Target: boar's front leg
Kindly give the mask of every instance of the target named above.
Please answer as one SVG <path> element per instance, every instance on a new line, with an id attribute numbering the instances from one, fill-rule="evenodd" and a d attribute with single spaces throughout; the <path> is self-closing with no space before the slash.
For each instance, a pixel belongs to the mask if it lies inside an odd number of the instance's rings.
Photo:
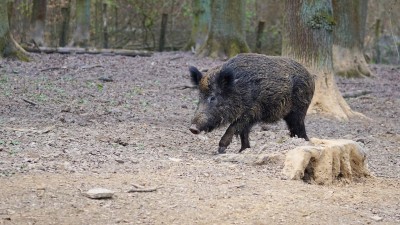
<path id="1" fill-rule="evenodd" d="M 222 137 L 219 143 L 219 146 L 218 153 L 221 154 L 225 153 L 227 147 L 232 141 L 234 135 L 239 133 L 240 134 L 241 144 L 241 149 L 238 151 L 241 152 L 246 148 L 250 148 L 249 135 L 252 125 L 247 123 L 244 126 L 241 122 L 237 121 L 236 121 L 229 126 L 225 133 Z"/>
<path id="2" fill-rule="evenodd" d="M 219 143 L 218 153 L 221 154 L 225 153 L 227 147 L 232 141 L 232 139 L 235 133 L 235 126 L 233 122 L 227 129 L 223 136 L 222 137 Z"/>

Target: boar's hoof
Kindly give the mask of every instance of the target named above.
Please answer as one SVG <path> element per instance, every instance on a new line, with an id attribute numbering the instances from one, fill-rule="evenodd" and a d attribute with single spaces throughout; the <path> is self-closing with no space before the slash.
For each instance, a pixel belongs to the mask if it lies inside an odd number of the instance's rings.
<path id="1" fill-rule="evenodd" d="M 218 149 L 218 153 L 221 154 L 225 154 L 226 152 L 226 148 L 228 147 L 219 147 Z"/>
<path id="2" fill-rule="evenodd" d="M 190 128 L 188 129 L 194 134 L 199 134 L 200 132 L 199 128 L 198 130 L 195 124 L 192 124 Z"/>

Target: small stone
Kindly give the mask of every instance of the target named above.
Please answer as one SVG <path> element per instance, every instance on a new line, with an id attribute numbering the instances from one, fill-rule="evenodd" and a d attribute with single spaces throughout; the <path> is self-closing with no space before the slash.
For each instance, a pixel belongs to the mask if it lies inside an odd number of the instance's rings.
<path id="1" fill-rule="evenodd" d="M 93 188 L 86 192 L 86 196 L 89 198 L 94 199 L 101 199 L 112 198 L 114 194 L 114 192 L 110 190 L 103 188 Z"/>
<path id="2" fill-rule="evenodd" d="M 379 222 L 383 220 L 383 218 L 379 216 L 375 215 L 376 216 L 372 216 L 371 219 L 373 219 L 375 221 Z"/>
<path id="3" fill-rule="evenodd" d="M 116 159 L 115 161 L 122 164 L 123 162 L 124 164 L 124 160 L 120 159 Z"/>
<path id="4" fill-rule="evenodd" d="M 170 161 L 176 162 L 180 162 L 183 160 L 178 158 L 171 158 L 173 157 L 169 158 Z"/>

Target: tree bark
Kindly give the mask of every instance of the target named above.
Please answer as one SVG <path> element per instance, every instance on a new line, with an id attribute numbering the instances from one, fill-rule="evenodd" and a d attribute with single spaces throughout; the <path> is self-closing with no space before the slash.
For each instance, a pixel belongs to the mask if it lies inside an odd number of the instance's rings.
<path id="1" fill-rule="evenodd" d="M 202 57 L 209 56 L 213 58 L 220 58 L 224 59 L 232 57 L 241 52 L 248 52 L 250 51 L 245 39 L 245 8 L 246 0 L 211 0 L 211 21 L 210 28 L 206 42 L 201 46 L 197 54 Z"/>
<path id="2" fill-rule="evenodd" d="M 333 42 L 333 62 L 335 74 L 340 76 L 349 77 L 360 77 L 371 76 L 371 72 L 364 57 L 364 39 L 366 23 L 368 3 L 368 0 L 354 0 L 350 1 L 344 0 L 332 0 L 333 6 L 333 11 L 334 19 L 336 23 L 333 34 L 334 35 Z"/>
<path id="3" fill-rule="evenodd" d="M 11 3 L 6 0 L 0 0 L 0 58 L 6 57 L 15 58 L 16 58 L 23 61 L 29 61 L 29 58 L 25 50 L 21 48 L 17 42 L 14 39 L 11 32 L 9 24 L 9 20 L 11 17 L 12 7 L 12 3 Z"/>
<path id="4" fill-rule="evenodd" d="M 66 4 L 67 5 L 62 6 L 61 8 L 61 12 L 62 20 L 60 33 L 59 46 L 63 47 L 67 45 L 68 35 L 70 29 L 69 28 L 71 3 L 70 0 L 68 0 Z"/>
<path id="5" fill-rule="evenodd" d="M 281 55 L 282 47 L 282 26 L 283 14 L 282 16 L 283 8 L 283 0 L 255 0 L 255 8 L 256 17 L 258 21 L 264 21 L 265 23 L 264 27 L 265 27 L 264 31 L 262 35 L 262 48 L 258 51 L 268 55 Z"/>
<path id="6" fill-rule="evenodd" d="M 192 0 L 192 9 L 193 13 L 192 22 L 192 27 L 191 36 L 189 41 L 185 48 L 187 50 L 193 49 L 196 52 L 205 42 L 207 38 L 207 35 L 209 31 L 211 16 L 210 0 Z"/>
<path id="7" fill-rule="evenodd" d="M 45 24 L 47 9 L 47 0 L 33 0 L 33 4 L 32 11 L 30 27 L 30 37 L 29 42 L 34 41 L 35 45 L 42 46 L 44 45 L 44 38 Z"/>
<path id="8" fill-rule="evenodd" d="M 105 3 L 103 3 L 102 19 L 103 21 L 103 48 L 105 48 L 107 49 L 109 45 L 108 32 L 108 21 L 107 4 Z"/>
<path id="9" fill-rule="evenodd" d="M 347 120 L 350 116 L 357 115 L 362 115 L 352 111 L 340 93 L 334 79 L 332 55 L 334 19 L 332 13 L 332 5 L 330 0 L 305 0 L 299 1 L 285 0 L 285 15 L 284 22 L 283 45 L 282 53 L 286 56 L 291 57 L 295 59 L 307 67 L 310 72 L 315 75 L 316 88 L 313 99 L 309 108 L 308 112 L 315 113 L 315 112 L 330 115 L 342 120 Z"/>
<path id="10" fill-rule="evenodd" d="M 69 45 L 70 46 L 88 47 L 90 38 L 90 0 L 76 0 L 76 28 L 73 35 L 72 39 Z"/>

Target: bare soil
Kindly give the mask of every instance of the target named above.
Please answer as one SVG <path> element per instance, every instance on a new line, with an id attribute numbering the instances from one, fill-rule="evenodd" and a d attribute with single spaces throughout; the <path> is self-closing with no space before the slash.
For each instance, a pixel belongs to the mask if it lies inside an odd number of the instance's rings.
<path id="1" fill-rule="evenodd" d="M 314 114 L 306 116 L 306 127 L 309 137 L 332 139 L 351 139 L 359 142 L 367 151 L 369 167 L 373 176 L 349 184 L 339 183 L 328 186 L 312 185 L 299 181 L 285 180 L 281 173 L 282 163 L 271 161 L 259 165 L 223 160 L 215 153 L 224 128 L 208 134 L 192 135 L 188 129 L 197 101 L 197 91 L 191 88 L 187 69 L 190 64 L 202 68 L 209 68 L 223 62 L 206 58 L 200 59 L 186 52 L 158 53 L 150 57 L 97 56 L 89 55 L 32 55 L 32 61 L 27 63 L 9 60 L 0 61 L 0 224 L 400 224 L 400 66 L 369 66 L 375 77 L 366 79 L 336 79 L 342 93 L 364 93 L 359 97 L 346 98 L 352 109 L 362 113 L 370 119 L 354 118 L 346 122 Z M 285 152 L 297 146 L 308 144 L 305 140 L 289 137 L 284 122 L 254 127 L 250 135 L 252 147 L 241 154 L 248 157 L 260 154 Z M 95 200 L 86 197 L 83 193 L 96 186 L 116 191 L 113 199 Z M 127 192 L 135 185 L 157 189 L 151 192 Z M 228 154 L 238 153 L 240 140 L 234 140 L 227 150 Z"/>

